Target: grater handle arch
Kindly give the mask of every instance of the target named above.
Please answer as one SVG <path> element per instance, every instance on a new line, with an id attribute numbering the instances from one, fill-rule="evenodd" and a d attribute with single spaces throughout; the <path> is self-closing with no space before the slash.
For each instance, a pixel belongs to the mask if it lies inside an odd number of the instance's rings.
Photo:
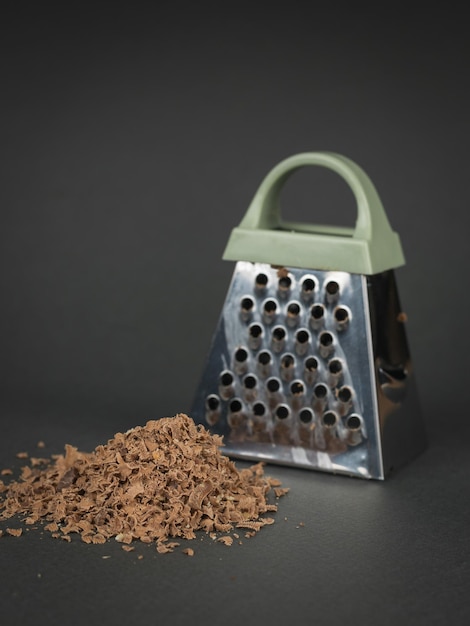
<path id="1" fill-rule="evenodd" d="M 344 156 L 330 152 L 307 152 L 294 155 L 282 161 L 271 170 L 262 182 L 238 228 L 234 228 L 223 257 L 229 260 L 247 260 L 307 268 L 339 270 L 364 274 L 373 274 L 400 266 L 405 263 L 399 236 L 391 228 L 379 196 L 370 178 L 356 163 Z M 286 222 L 281 219 L 280 202 L 281 190 L 288 179 L 295 171 L 306 166 L 322 166 L 333 170 L 343 178 L 352 190 L 357 204 L 357 216 L 355 228 L 328 227 L 321 225 Z"/>

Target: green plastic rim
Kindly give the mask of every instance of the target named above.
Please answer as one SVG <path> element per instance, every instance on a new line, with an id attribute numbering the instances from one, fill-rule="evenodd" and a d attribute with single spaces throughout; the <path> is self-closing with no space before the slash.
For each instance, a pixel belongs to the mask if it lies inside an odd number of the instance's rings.
<path id="1" fill-rule="evenodd" d="M 404 265 L 405 261 L 399 236 L 392 230 L 378 194 L 369 177 L 356 163 L 341 155 L 328 152 L 310 152 L 294 155 L 284 160 L 272 169 L 262 182 L 239 226 L 233 229 L 223 255 L 224 260 L 258 262 L 299 268 L 340 271 L 370 275 L 378 273 Z M 300 168 L 314 165 L 329 168 L 341 176 L 351 188 L 357 202 L 357 217 L 355 227 L 351 228 L 289 222 L 281 220 L 280 193 L 288 178 Z"/>

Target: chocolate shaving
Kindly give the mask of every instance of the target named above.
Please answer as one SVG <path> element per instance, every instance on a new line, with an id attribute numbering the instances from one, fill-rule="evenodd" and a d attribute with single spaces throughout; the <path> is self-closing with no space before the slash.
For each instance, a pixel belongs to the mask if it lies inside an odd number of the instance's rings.
<path id="1" fill-rule="evenodd" d="M 277 277 L 280 278 L 284 278 L 288 276 L 288 270 L 283 266 L 272 266 L 277 269 Z"/>
<path id="2" fill-rule="evenodd" d="M 231 536 L 227 535 L 226 535 L 218 538 L 217 541 L 222 543 L 227 546 L 231 546 L 233 543 L 233 539 Z"/>
<path id="3" fill-rule="evenodd" d="M 221 453 L 222 438 L 208 432 L 183 413 L 174 417 L 150 421 L 125 433 L 118 433 L 104 445 L 100 445 L 91 453 L 84 453 L 67 444 L 64 454 L 51 456 L 51 460 L 30 458 L 30 466 L 22 467 L 20 479 L 7 485 L 0 480 L 0 519 L 8 519 L 15 515 L 25 515 L 27 525 L 44 520 L 46 529 L 54 536 L 69 540 L 71 534 L 78 534 L 85 543 L 101 544 L 112 538 L 127 546 L 136 540 L 146 543 L 156 543 L 158 553 L 172 552 L 179 544 L 171 539 L 194 539 L 197 531 L 204 531 L 214 538 L 221 532 L 220 541 L 228 545 L 234 540 L 226 534 L 238 527 L 250 530 L 254 534 L 274 519 L 262 515 L 277 510 L 277 505 L 268 502 L 268 497 L 284 495 L 288 489 L 281 489 L 279 481 L 265 476 L 262 462 L 239 471 L 234 463 Z M 21 529 L 6 529 L 9 534 L 21 534 Z"/>
<path id="4" fill-rule="evenodd" d="M 174 551 L 175 548 L 179 546 L 179 542 L 169 542 L 167 543 L 161 543 L 157 544 L 157 552 L 162 554 L 166 553 L 170 553 Z"/>

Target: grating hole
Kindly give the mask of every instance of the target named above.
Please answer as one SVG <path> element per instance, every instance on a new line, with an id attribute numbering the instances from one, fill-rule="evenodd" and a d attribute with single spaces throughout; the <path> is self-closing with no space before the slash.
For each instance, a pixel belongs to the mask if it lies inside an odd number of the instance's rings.
<path id="1" fill-rule="evenodd" d="M 318 399 L 322 399 L 326 397 L 328 392 L 328 390 L 327 386 L 322 383 L 319 384 L 314 387 L 314 394 Z"/>
<path id="2" fill-rule="evenodd" d="M 256 377 L 252 375 L 248 375 L 244 378 L 243 383 L 246 389 L 253 389 L 256 387 L 257 381 Z"/>
<path id="3" fill-rule="evenodd" d="M 258 358 L 258 362 L 262 365 L 266 365 L 270 363 L 271 361 L 271 357 L 270 353 L 266 351 L 263 351 L 259 353 Z"/>
<path id="4" fill-rule="evenodd" d="M 338 390 L 338 398 L 341 402 L 346 403 L 347 403 L 351 400 L 352 396 L 352 392 L 350 388 L 346 386 L 343 387 Z"/>
<path id="5" fill-rule="evenodd" d="M 309 292 L 314 291 L 315 287 L 315 282 L 314 280 L 310 278 L 306 278 L 302 283 L 302 291 L 307 292 Z"/>
<path id="6" fill-rule="evenodd" d="M 253 405 L 253 413 L 254 415 L 260 417 L 266 414 L 266 408 L 264 404 L 260 402 L 258 402 Z"/>
<path id="7" fill-rule="evenodd" d="M 220 403 L 220 399 L 215 395 L 211 395 L 207 397 L 206 401 L 206 405 L 208 409 L 213 411 L 217 409 L 219 407 Z"/>
<path id="8" fill-rule="evenodd" d="M 324 308 L 322 305 L 316 304 L 311 309 L 311 316 L 316 320 L 321 320 L 324 315 Z"/>
<path id="9" fill-rule="evenodd" d="M 257 338 L 261 335 L 263 331 L 262 327 L 258 324 L 252 324 L 249 329 L 249 333 L 253 338 Z"/>
<path id="10" fill-rule="evenodd" d="M 328 364 L 328 368 L 331 374 L 337 374 L 341 372 L 342 370 L 342 364 L 340 360 L 338 359 L 332 359 Z"/>
<path id="11" fill-rule="evenodd" d="M 246 311 L 250 311 L 253 307 L 254 306 L 254 302 L 252 298 L 248 297 L 244 297 L 241 301 L 241 308 Z"/>
<path id="12" fill-rule="evenodd" d="M 354 415 L 350 415 L 347 420 L 346 425 L 349 430 L 359 430 L 361 427 L 361 421 L 359 417 L 360 416 Z"/>
<path id="13" fill-rule="evenodd" d="M 332 345 L 333 341 L 333 336 L 331 333 L 327 332 L 323 332 L 320 337 L 320 342 L 322 346 L 327 347 Z"/>
<path id="14" fill-rule="evenodd" d="M 335 425 L 337 421 L 337 417 L 335 413 L 331 411 L 327 411 L 323 416 L 322 420 L 324 425 L 328 427 L 331 427 Z"/>
<path id="15" fill-rule="evenodd" d="M 301 410 L 299 414 L 299 418 L 301 422 L 306 424 L 311 422 L 313 418 L 313 413 L 310 409 L 306 408 L 305 408 Z"/>
<path id="16" fill-rule="evenodd" d="M 274 378 L 272 378 L 267 381 L 266 386 L 268 390 L 272 393 L 279 391 L 280 387 L 280 383 L 278 379 Z"/>
<path id="17" fill-rule="evenodd" d="M 286 330 L 283 327 L 279 326 L 275 328 L 274 327 L 272 335 L 275 339 L 279 341 L 281 341 L 285 338 L 286 334 Z"/>
<path id="18" fill-rule="evenodd" d="M 263 287 L 267 285 L 268 281 L 268 277 L 267 275 L 263 273 L 259 273 L 256 277 L 255 280 L 255 284 L 258 286 Z"/>
<path id="19" fill-rule="evenodd" d="M 276 409 L 276 415 L 279 419 L 284 420 L 282 419 L 287 419 L 289 415 L 289 409 L 287 406 L 283 405 L 279 405 Z"/>
<path id="20" fill-rule="evenodd" d="M 349 316 L 348 310 L 343 307 L 337 307 L 334 314 L 336 320 L 339 322 L 343 322 L 347 320 Z"/>
<path id="21" fill-rule="evenodd" d="M 318 362 L 316 358 L 314 357 L 309 357 L 305 362 L 305 366 L 308 371 L 312 371 L 317 370 L 318 366 Z"/>
<path id="22" fill-rule="evenodd" d="M 248 354 L 247 350 L 243 348 L 239 348 L 235 353 L 235 360 L 240 363 L 241 363 L 247 360 L 248 356 Z"/>
<path id="23" fill-rule="evenodd" d="M 339 284 L 335 281 L 331 280 L 333 281 L 329 281 L 326 285 L 326 290 L 328 294 L 333 296 L 338 294 L 340 289 Z"/>
<path id="24" fill-rule="evenodd" d="M 234 399 L 230 401 L 229 407 L 231 412 L 234 413 L 241 411 L 242 407 L 242 403 L 238 399 Z"/>
<path id="25" fill-rule="evenodd" d="M 290 277 L 289 276 L 285 276 L 280 278 L 278 283 L 280 288 L 287 289 L 288 289 L 291 287 L 292 281 Z"/>
<path id="26" fill-rule="evenodd" d="M 220 378 L 220 381 L 223 386 L 228 386 L 232 384 L 234 379 L 233 380 L 233 375 L 229 372 L 223 372 Z"/>
<path id="27" fill-rule="evenodd" d="M 309 333 L 305 330 L 299 330 L 296 334 L 296 339 L 298 342 L 299 343 L 303 344 L 308 342 L 309 338 Z"/>
<path id="28" fill-rule="evenodd" d="M 292 394 L 297 395 L 295 394 L 300 394 L 304 393 L 304 386 L 300 381 L 296 381 L 291 384 L 291 385 L 290 389 Z"/>
<path id="29" fill-rule="evenodd" d="M 271 300 L 267 300 L 264 304 L 264 309 L 266 313 L 271 313 L 275 312 L 277 308 L 277 304 L 275 300 L 269 299 Z"/>
<path id="30" fill-rule="evenodd" d="M 281 366 L 285 368 L 288 368 L 294 365 L 294 358 L 292 355 L 288 354 L 287 354 L 283 356 L 281 360 Z"/>
<path id="31" fill-rule="evenodd" d="M 300 312 L 300 307 L 297 303 L 293 302 L 288 305 L 288 312 L 292 315 L 298 315 Z"/>

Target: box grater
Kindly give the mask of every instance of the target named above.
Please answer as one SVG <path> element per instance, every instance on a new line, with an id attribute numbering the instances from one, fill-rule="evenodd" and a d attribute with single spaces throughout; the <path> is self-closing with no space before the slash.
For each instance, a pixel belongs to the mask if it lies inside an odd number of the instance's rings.
<path id="1" fill-rule="evenodd" d="M 370 179 L 358 165 L 339 154 L 317 152 L 294 155 L 280 163 L 265 177 L 239 227 L 233 229 L 223 259 L 237 262 L 191 413 L 194 420 L 224 438 L 224 452 L 234 458 L 269 462 L 381 480 L 393 469 L 405 464 L 425 448 L 425 437 L 404 325 L 406 318 L 400 306 L 393 269 L 404 264 L 400 240 L 390 226 L 379 197 Z M 327 166 L 347 181 L 358 203 L 355 228 L 316 226 L 283 221 L 280 212 L 280 193 L 287 178 L 302 166 Z"/>

